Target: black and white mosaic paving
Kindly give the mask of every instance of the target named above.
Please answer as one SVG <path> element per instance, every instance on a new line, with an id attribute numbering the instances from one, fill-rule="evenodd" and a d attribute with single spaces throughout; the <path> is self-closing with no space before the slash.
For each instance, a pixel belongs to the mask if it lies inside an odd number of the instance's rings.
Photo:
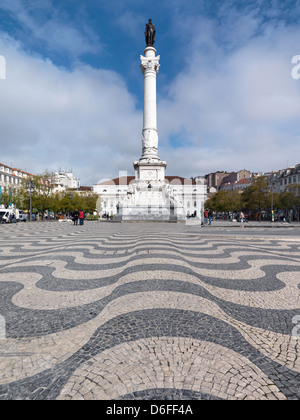
<path id="1" fill-rule="evenodd" d="M 300 399 L 300 363 L 299 359 L 300 327 L 300 237 L 253 236 L 215 235 L 198 226 L 174 224 L 87 222 L 81 227 L 69 223 L 47 222 L 10 225 L 0 225 L 0 399 L 57 400 L 99 399 L 103 400 L 176 399 L 228 400 L 251 399 L 273 400 Z"/>

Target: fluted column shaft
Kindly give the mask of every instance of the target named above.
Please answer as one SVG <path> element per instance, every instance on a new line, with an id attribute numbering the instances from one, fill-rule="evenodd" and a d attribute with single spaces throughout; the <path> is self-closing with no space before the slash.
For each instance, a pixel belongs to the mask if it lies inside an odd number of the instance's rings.
<path id="1" fill-rule="evenodd" d="M 154 47 L 147 47 L 144 52 L 145 56 L 141 56 L 141 67 L 144 77 L 144 100 L 143 119 L 142 142 L 142 156 L 140 160 L 160 160 L 158 156 L 158 141 L 157 122 L 156 99 L 156 76 L 159 70 L 159 62 L 160 56 L 155 56 L 156 51 Z"/>

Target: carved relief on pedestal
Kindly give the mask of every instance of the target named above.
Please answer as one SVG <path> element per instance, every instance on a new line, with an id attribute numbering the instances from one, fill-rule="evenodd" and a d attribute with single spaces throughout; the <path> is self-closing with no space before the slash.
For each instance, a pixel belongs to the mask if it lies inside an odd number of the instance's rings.
<path id="1" fill-rule="evenodd" d="M 142 142 L 143 156 L 146 155 L 157 155 L 158 151 L 158 135 L 156 130 L 150 129 L 144 129 L 142 133 Z"/>
<path id="2" fill-rule="evenodd" d="M 150 129 L 143 129 L 142 136 L 142 142 L 143 148 L 149 149 L 147 148 L 153 148 L 157 150 L 158 146 L 158 135 L 156 130 Z"/>

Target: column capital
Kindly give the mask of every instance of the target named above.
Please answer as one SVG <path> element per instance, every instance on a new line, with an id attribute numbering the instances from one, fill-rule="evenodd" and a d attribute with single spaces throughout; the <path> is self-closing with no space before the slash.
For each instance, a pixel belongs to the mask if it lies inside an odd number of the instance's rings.
<path id="1" fill-rule="evenodd" d="M 156 74 L 158 74 L 160 63 L 159 65 L 160 56 L 154 57 L 145 57 L 141 55 L 140 57 L 141 61 L 141 65 L 140 66 L 143 74 L 147 73 L 148 72 L 152 72 Z"/>

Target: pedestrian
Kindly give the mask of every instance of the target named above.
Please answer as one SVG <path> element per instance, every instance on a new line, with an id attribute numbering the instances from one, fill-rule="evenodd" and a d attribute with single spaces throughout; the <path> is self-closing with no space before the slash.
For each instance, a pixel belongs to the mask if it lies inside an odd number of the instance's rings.
<path id="1" fill-rule="evenodd" d="M 84 224 L 84 214 L 83 210 L 80 210 L 79 213 L 79 224 L 82 225 Z"/>
<path id="2" fill-rule="evenodd" d="M 239 219 L 240 217 L 240 222 L 243 223 L 244 221 L 244 213 L 242 212 L 240 212 Z"/>
<path id="3" fill-rule="evenodd" d="M 212 218 L 212 213 L 210 209 L 208 212 L 208 214 L 209 226 L 211 226 Z"/>
<path id="4" fill-rule="evenodd" d="M 73 217 L 74 226 L 75 225 L 79 224 L 78 223 L 79 213 L 77 209 L 73 212 L 72 218 Z"/>
<path id="5" fill-rule="evenodd" d="M 207 223 L 208 221 L 208 212 L 207 208 L 204 212 L 204 223 Z"/>

